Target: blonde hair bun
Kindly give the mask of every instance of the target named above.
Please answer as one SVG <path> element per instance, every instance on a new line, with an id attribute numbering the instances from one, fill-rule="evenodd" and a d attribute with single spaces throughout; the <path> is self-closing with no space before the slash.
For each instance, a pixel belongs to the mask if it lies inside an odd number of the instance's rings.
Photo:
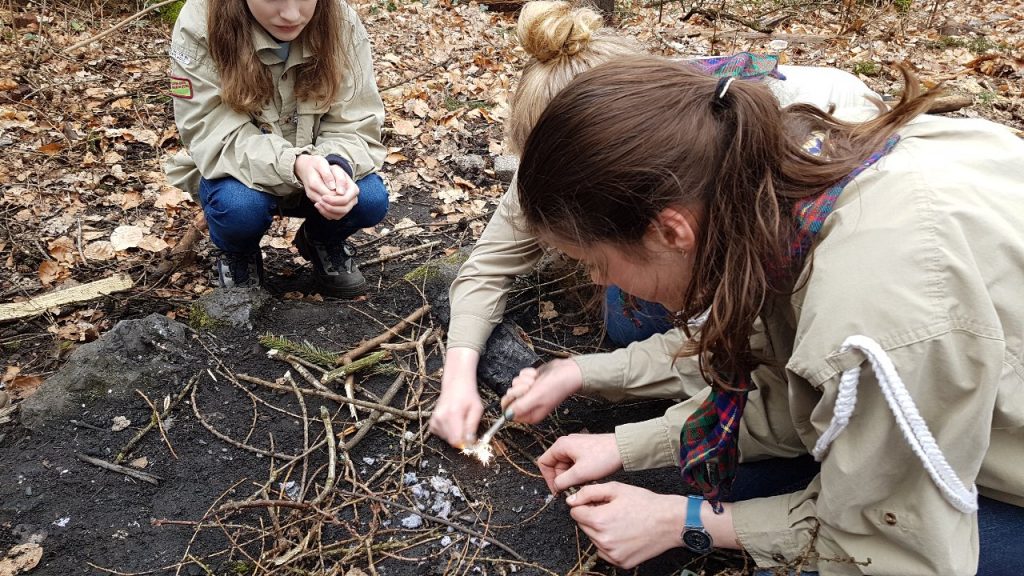
<path id="1" fill-rule="evenodd" d="M 542 63 L 564 56 L 573 56 L 587 47 L 593 34 L 603 26 L 603 17 L 596 11 L 588 7 L 574 6 L 563 0 L 537 0 L 526 3 L 521 10 L 517 26 L 517 34 L 521 44 L 528 53 Z"/>

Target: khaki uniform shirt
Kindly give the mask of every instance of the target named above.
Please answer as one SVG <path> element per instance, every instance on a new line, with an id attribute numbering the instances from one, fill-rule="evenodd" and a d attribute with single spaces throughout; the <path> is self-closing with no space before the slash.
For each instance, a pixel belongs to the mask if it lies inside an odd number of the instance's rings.
<path id="1" fill-rule="evenodd" d="M 295 67 L 310 59 L 312 53 L 300 40 L 293 41 L 286 62 L 274 53 L 280 46 L 261 26 L 254 24 L 253 43 L 260 61 L 270 67 L 274 85 L 273 95 L 260 114 L 252 115 L 236 112 L 221 100 L 218 72 L 208 51 L 206 0 L 189 0 L 179 15 L 173 31 L 170 50 L 172 89 L 175 119 L 182 141 L 189 149 L 171 158 L 165 166 L 170 183 L 197 197 L 200 176 L 210 179 L 231 176 L 251 188 L 279 196 L 294 195 L 302 189 L 294 173 L 295 158 L 301 154 L 338 155 L 350 162 L 357 180 L 380 168 L 386 153 L 381 138 L 384 110 L 374 76 L 369 38 L 356 13 L 345 3 L 341 2 L 343 19 L 341 32 L 347 60 L 341 86 L 333 103 L 297 101 L 294 93 Z"/>
<path id="2" fill-rule="evenodd" d="M 821 232 L 797 293 L 775 304 L 751 343 L 775 360 L 776 368 L 762 367 L 753 374 L 757 385 L 741 421 L 740 449 L 743 460 L 808 453 L 832 419 L 840 375 L 845 369 L 862 364 L 856 407 L 846 430 L 834 441 L 818 475 L 804 491 L 737 503 L 732 511 L 739 540 L 761 567 L 781 566 L 813 550 L 819 555 L 803 565 L 824 574 L 973 575 L 978 565 L 977 515 L 961 513 L 945 500 L 904 438 L 862 353 L 838 350 L 848 335 L 865 335 L 877 341 L 889 356 L 932 435 L 960 480 L 988 497 L 1024 507 L 1024 469 L 1018 461 L 1024 450 L 1024 237 L 1024 145 L 1005 128 L 985 121 L 922 116 L 904 129 L 896 149 L 847 185 Z M 680 427 L 708 393 L 705 389 L 654 421 L 618 426 L 615 436 L 627 470 L 677 465 Z M 676 362 L 680 380 L 693 380 L 693 359 Z M 644 371 L 638 366 L 624 380 L 646 381 Z M 868 565 L 835 561 L 847 557 Z M 674 387 L 692 391 L 696 383 Z"/>

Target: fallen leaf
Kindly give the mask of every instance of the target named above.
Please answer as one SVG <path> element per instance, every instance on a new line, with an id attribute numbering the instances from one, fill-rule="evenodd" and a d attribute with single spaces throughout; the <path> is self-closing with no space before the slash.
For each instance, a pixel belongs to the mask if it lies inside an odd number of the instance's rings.
<path id="1" fill-rule="evenodd" d="M 11 548 L 3 559 L 0 559 L 0 576 L 14 576 L 18 574 L 28 572 L 37 566 L 43 555 L 43 548 L 37 543 L 18 544 Z"/>
<path id="2" fill-rule="evenodd" d="M 127 428 L 131 425 L 131 421 L 127 418 L 123 416 L 115 416 L 112 420 L 111 430 L 115 432 L 121 431 Z"/>
<path id="3" fill-rule="evenodd" d="M 58 262 L 50 260 L 45 260 L 40 265 L 37 273 L 41 283 L 45 286 L 50 286 L 54 282 L 60 278 L 63 270 Z"/>
<path id="4" fill-rule="evenodd" d="M 39 147 L 37 151 L 47 154 L 55 154 L 59 152 L 63 147 L 62 143 L 56 142 L 52 142 Z"/>
<path id="5" fill-rule="evenodd" d="M 188 194 L 178 188 L 168 185 L 162 185 L 158 196 L 154 203 L 155 208 L 172 208 L 178 206 L 180 203 L 189 201 L 190 198 Z"/>
<path id="6" fill-rule="evenodd" d="M 19 366 L 11 365 L 6 367 L 4 375 L 0 377 L 0 381 L 5 383 L 11 381 L 20 373 L 21 369 Z"/>
<path id="7" fill-rule="evenodd" d="M 386 245 L 379 248 L 378 252 L 378 256 L 383 258 L 399 252 L 401 248 L 394 246 Z"/>
<path id="8" fill-rule="evenodd" d="M 423 233 L 424 229 L 416 224 L 417 223 L 407 216 L 396 223 L 395 228 L 399 233 L 400 235 L 408 237 L 417 235 Z"/>
<path id="9" fill-rule="evenodd" d="M 590 332 L 590 328 L 586 326 L 578 326 L 573 328 L 572 333 L 576 336 L 580 336 L 586 334 Z"/>
<path id="10" fill-rule="evenodd" d="M 9 91 L 14 90 L 18 87 L 18 83 L 11 79 L 7 78 L 2 78 L 4 79 L 0 79 L 0 91 Z"/>
<path id="11" fill-rule="evenodd" d="M 559 315 L 555 308 L 554 302 L 548 301 L 542 301 L 540 304 L 540 308 L 538 316 L 542 319 L 547 320 L 551 320 L 555 318 Z"/>
<path id="12" fill-rule="evenodd" d="M 161 238 L 154 235 L 145 235 L 139 243 L 138 247 L 151 252 L 161 252 L 169 247 L 168 243 Z"/>
<path id="13" fill-rule="evenodd" d="M 410 120 L 399 119 L 393 121 L 394 130 L 396 134 L 404 136 L 415 137 L 421 133 L 420 129 L 416 127 L 418 121 L 415 122 Z"/>
<path id="14" fill-rule="evenodd" d="M 407 156 L 397 152 L 393 152 L 388 154 L 385 158 L 385 162 L 389 164 L 395 164 L 402 161 L 408 160 Z"/>
<path id="15" fill-rule="evenodd" d="M 114 165 L 122 161 L 123 157 L 115 151 L 111 151 L 104 154 L 103 159 L 104 162 L 109 165 Z"/>
<path id="16" fill-rule="evenodd" d="M 135 226 L 123 225 L 117 227 L 111 235 L 110 242 L 115 251 L 121 251 L 138 247 L 144 236 L 142 228 Z"/>
<path id="17" fill-rule="evenodd" d="M 103 240 L 89 243 L 83 251 L 87 259 L 93 260 L 104 261 L 113 258 L 115 254 L 115 250 L 111 242 Z"/>
<path id="18" fill-rule="evenodd" d="M 75 249 L 73 241 L 69 237 L 63 236 L 48 243 L 48 249 L 51 256 L 57 261 L 72 264 L 75 260 Z"/>
<path id="19" fill-rule="evenodd" d="M 36 390 L 43 382 L 43 378 L 37 375 L 18 375 L 6 385 L 6 389 L 14 399 L 23 399 L 33 394 Z"/>
<path id="20" fill-rule="evenodd" d="M 131 466 L 138 469 L 143 469 L 148 466 L 148 460 L 144 455 L 131 461 L 129 464 Z"/>
<path id="21" fill-rule="evenodd" d="M 127 192 L 122 195 L 120 204 L 122 209 L 129 210 L 137 207 L 141 205 L 143 201 L 142 195 L 137 192 Z"/>

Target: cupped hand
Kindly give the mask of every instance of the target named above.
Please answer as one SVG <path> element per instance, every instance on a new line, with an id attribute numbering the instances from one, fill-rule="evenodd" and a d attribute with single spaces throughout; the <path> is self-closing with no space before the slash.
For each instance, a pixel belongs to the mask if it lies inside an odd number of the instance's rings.
<path id="1" fill-rule="evenodd" d="M 559 438 L 537 461 L 540 471 L 552 494 L 556 494 L 570 487 L 580 485 L 609 476 L 622 468 L 623 464 L 613 433 L 606 434 L 574 434 Z"/>
<path id="2" fill-rule="evenodd" d="M 359 190 L 358 186 L 340 166 L 331 165 L 330 169 L 335 187 L 333 191 L 320 197 L 319 201 L 315 201 L 314 205 L 320 213 L 328 220 L 337 220 L 343 218 L 358 204 Z"/>
<path id="3" fill-rule="evenodd" d="M 531 424 L 539 422 L 549 415 L 561 402 L 581 389 L 583 384 L 583 375 L 578 365 L 573 359 L 556 359 L 538 368 L 525 368 L 513 379 L 511 387 L 502 400 L 503 410 L 512 409 L 516 421 Z"/>
<path id="4" fill-rule="evenodd" d="M 645 561 L 681 544 L 680 535 L 685 525 L 686 496 L 658 494 L 642 488 L 616 482 L 585 486 L 567 499 L 572 517 L 597 547 L 599 556 L 612 564 L 624 569 L 630 569 Z"/>
<path id="5" fill-rule="evenodd" d="M 476 371 L 479 355 L 476 351 L 466 348 L 453 348 L 448 350 L 442 378 L 441 393 L 433 410 L 429 423 L 430 432 L 442 438 L 458 449 L 475 442 L 477 429 L 483 412 L 483 405 L 477 388 Z"/>

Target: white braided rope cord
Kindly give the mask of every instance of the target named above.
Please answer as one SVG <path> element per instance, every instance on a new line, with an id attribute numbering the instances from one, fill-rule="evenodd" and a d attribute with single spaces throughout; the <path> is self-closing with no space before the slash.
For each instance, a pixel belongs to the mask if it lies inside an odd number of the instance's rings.
<path id="1" fill-rule="evenodd" d="M 883 394 L 907 442 L 921 461 L 932 480 L 949 503 L 959 511 L 969 514 L 978 511 L 978 494 L 975 486 L 966 487 L 949 464 L 934 439 L 887 353 L 874 339 L 861 335 L 854 335 L 847 338 L 840 349 L 841 353 L 853 348 L 861 350 L 866 356 L 872 367 Z M 830 445 L 845 429 L 854 410 L 861 367 L 859 365 L 842 372 L 833 417 L 829 426 L 818 440 L 812 452 L 816 460 L 822 461 Z"/>

